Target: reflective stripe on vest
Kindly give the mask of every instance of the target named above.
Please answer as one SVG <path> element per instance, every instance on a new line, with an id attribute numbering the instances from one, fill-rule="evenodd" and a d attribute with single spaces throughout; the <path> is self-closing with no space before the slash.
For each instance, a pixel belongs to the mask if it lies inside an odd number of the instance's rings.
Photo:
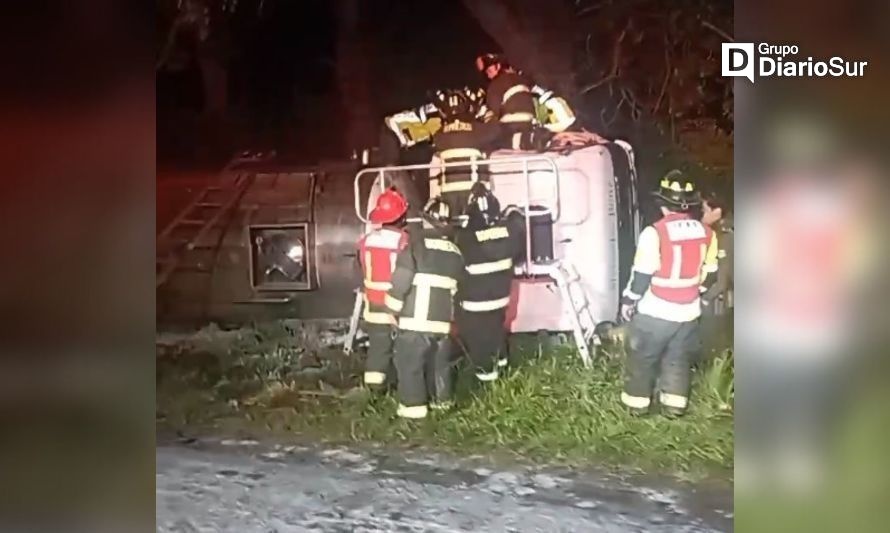
<path id="1" fill-rule="evenodd" d="M 472 275 L 483 275 L 512 269 L 513 265 L 512 257 L 492 262 L 483 263 L 469 264 L 465 267 L 467 272 Z"/>
<path id="2" fill-rule="evenodd" d="M 374 281 L 367 279 L 364 282 L 364 287 L 367 289 L 381 291 L 388 291 L 392 286 L 391 282 L 385 281 Z"/>
<path id="3" fill-rule="evenodd" d="M 461 307 L 465 310 L 471 312 L 482 312 L 491 311 L 507 307 L 509 303 L 509 296 L 503 298 L 485 301 L 465 301 L 461 302 Z"/>
<path id="4" fill-rule="evenodd" d="M 404 232 L 384 228 L 380 228 L 369 233 L 363 238 L 361 247 L 364 276 L 363 282 L 366 298 L 371 302 L 377 305 L 384 305 L 385 292 L 391 287 L 391 280 L 399 250 L 406 244 L 407 238 Z"/>
<path id="5" fill-rule="evenodd" d="M 369 323 L 378 324 L 395 325 L 396 321 L 394 316 L 385 312 L 375 312 L 371 311 L 366 307 L 363 314 L 363 319 Z"/>
<path id="6" fill-rule="evenodd" d="M 699 297 L 699 288 L 701 281 L 701 271 L 710 238 L 710 230 L 699 221 L 682 214 L 671 214 L 653 224 L 659 236 L 661 267 L 653 275 L 650 289 L 655 296 L 666 301 L 679 304 L 694 303 Z"/>

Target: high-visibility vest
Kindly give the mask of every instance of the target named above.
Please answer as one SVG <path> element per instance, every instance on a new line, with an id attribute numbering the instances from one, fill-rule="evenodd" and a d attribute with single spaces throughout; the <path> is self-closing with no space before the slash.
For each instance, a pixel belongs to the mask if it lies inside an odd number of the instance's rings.
<path id="1" fill-rule="evenodd" d="M 394 319 L 385 310 L 385 299 L 387 291 L 391 288 L 392 275 L 398 253 L 408 245 L 408 235 L 404 231 L 388 228 L 379 228 L 368 233 L 360 240 L 359 247 L 360 259 L 363 272 L 363 285 L 366 305 L 363 318 L 367 321 L 374 323 L 393 323 Z"/>
<path id="2" fill-rule="evenodd" d="M 660 267 L 652 276 L 650 290 L 658 298 L 672 303 L 683 304 L 695 302 L 699 297 L 702 278 L 702 268 L 712 236 L 712 230 L 701 223 L 685 214 L 672 213 L 653 224 L 659 236 L 659 241 L 661 262 Z"/>

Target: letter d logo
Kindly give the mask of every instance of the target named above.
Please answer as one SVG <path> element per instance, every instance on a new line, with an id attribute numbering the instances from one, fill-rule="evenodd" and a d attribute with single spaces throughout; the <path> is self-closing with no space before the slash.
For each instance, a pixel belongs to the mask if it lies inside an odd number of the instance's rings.
<path id="1" fill-rule="evenodd" d="M 722 43 L 722 76 L 742 76 L 747 78 L 754 84 L 754 43 Z"/>

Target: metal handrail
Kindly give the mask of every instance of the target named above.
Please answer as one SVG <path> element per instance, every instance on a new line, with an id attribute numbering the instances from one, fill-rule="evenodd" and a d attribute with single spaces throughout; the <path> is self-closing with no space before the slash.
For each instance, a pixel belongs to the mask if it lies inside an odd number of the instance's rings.
<path id="1" fill-rule="evenodd" d="M 517 157 L 474 159 L 468 161 L 450 162 L 444 161 L 436 163 L 377 167 L 363 169 L 358 172 L 354 180 L 354 206 L 356 216 L 365 224 L 371 223 L 361 211 L 361 199 L 360 182 L 362 177 L 374 173 L 379 180 L 381 192 L 387 189 L 386 174 L 399 171 L 444 169 L 450 167 L 471 167 L 471 172 L 476 173 L 479 166 L 488 166 L 491 171 L 493 165 L 507 165 L 513 163 L 521 163 L 525 187 L 525 198 L 524 213 L 526 233 L 526 265 L 532 264 L 531 255 L 530 217 L 531 213 L 531 191 L 530 172 L 535 171 L 529 168 L 531 163 L 544 163 L 548 166 L 555 182 L 556 196 L 555 208 L 551 212 L 554 223 L 558 221 L 561 213 L 561 196 L 559 170 L 553 158 L 546 156 L 537 155 L 528 157 Z"/>

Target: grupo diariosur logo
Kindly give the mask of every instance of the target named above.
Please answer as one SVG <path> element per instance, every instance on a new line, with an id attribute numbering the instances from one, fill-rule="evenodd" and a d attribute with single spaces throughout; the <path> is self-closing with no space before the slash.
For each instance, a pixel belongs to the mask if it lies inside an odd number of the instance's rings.
<path id="1" fill-rule="evenodd" d="M 757 56 L 755 56 L 755 43 L 722 43 L 722 75 L 747 77 L 754 84 L 756 71 L 757 77 L 862 77 L 868 61 L 851 61 L 836 55 L 827 60 L 821 60 L 808 56 L 804 59 L 799 57 L 799 47 L 795 45 L 771 45 L 767 43 L 759 43 L 756 47 Z"/>

